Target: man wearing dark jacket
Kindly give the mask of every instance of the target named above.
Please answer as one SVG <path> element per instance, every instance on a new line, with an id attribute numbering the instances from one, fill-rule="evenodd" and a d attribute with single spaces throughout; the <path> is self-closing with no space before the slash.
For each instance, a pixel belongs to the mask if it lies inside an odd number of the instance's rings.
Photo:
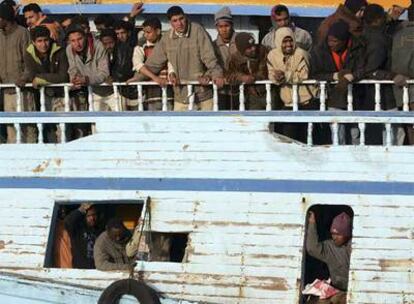
<path id="1" fill-rule="evenodd" d="M 110 28 L 108 29 L 103 29 L 100 33 L 100 40 L 108 54 L 109 63 L 110 77 L 105 81 L 108 83 L 113 82 L 125 82 L 129 79 L 134 75 L 133 70 L 132 58 L 134 49 L 127 43 L 121 42 L 117 40 L 115 30 Z M 137 92 L 136 87 L 127 86 L 119 87 L 119 93 L 124 97 L 132 99 L 137 98 Z M 122 104 L 122 108 L 125 108 L 125 104 Z M 108 89 L 112 91 L 112 88 L 105 88 Z"/>
<path id="2" fill-rule="evenodd" d="M 414 2 L 413 0 L 408 12 L 408 21 L 403 23 L 400 30 L 393 36 L 392 61 L 392 71 L 396 73 L 404 75 L 408 79 L 414 79 Z M 394 87 L 394 92 L 398 107 L 402 107 L 403 89 L 404 81 L 398 85 Z M 414 129 L 412 125 L 407 125 L 406 133 L 409 145 L 414 145 Z M 414 85 L 409 85 L 409 103 L 410 111 L 414 111 Z"/>
<path id="3" fill-rule="evenodd" d="M 348 24 L 349 30 L 353 36 L 358 36 L 362 34 L 362 27 L 363 29 L 362 19 L 365 8 L 368 4 L 366 0 L 346 0 L 344 4 L 339 5 L 337 9 L 334 13 L 323 20 L 318 29 L 317 34 L 317 44 L 323 44 L 328 34 L 329 29 L 335 22 L 342 21 Z"/>
<path id="4" fill-rule="evenodd" d="M 391 72 L 391 58 L 392 38 L 388 31 L 388 27 L 386 24 L 386 13 L 383 7 L 377 4 L 371 4 L 366 7 L 364 15 L 364 28 L 362 38 L 366 46 L 365 67 L 365 74 L 364 78 L 368 79 L 387 80 L 393 80 L 398 85 L 404 85 L 405 77 L 401 75 Z M 396 104 L 392 87 L 391 85 L 381 85 L 381 110 L 394 111 L 398 110 Z M 383 125 L 371 124 L 366 125 L 366 144 L 383 144 Z M 375 98 L 375 88 L 372 84 L 365 86 L 365 94 L 361 109 L 372 111 L 376 109 Z M 393 144 L 402 145 L 404 140 L 404 130 L 400 127 L 393 128 Z"/>
<path id="5" fill-rule="evenodd" d="M 321 80 L 330 82 L 338 80 L 338 84 L 328 86 L 328 99 L 327 101 L 329 110 L 347 110 L 347 92 L 348 84 L 360 80 L 364 75 L 364 47 L 360 40 L 351 37 L 347 23 L 339 21 L 331 26 L 328 32 L 328 35 L 324 43 L 313 49 L 311 55 L 311 79 Z M 354 102 L 354 108 L 358 108 L 360 102 L 362 98 L 361 91 L 358 86 L 354 86 L 353 92 Z M 346 144 L 346 132 L 344 125 L 339 125 L 338 134 L 339 144 Z M 356 129 L 351 129 L 352 144 L 358 143 L 359 136 Z"/>
<path id="6" fill-rule="evenodd" d="M 72 212 L 64 219 L 65 227 L 69 234 L 71 239 L 72 251 L 73 261 L 72 259 L 73 268 L 84 269 L 95 269 L 94 256 L 94 246 L 96 240 L 102 231 L 99 226 L 97 212 L 96 208 L 89 203 L 84 203 L 77 209 Z"/>
<path id="7" fill-rule="evenodd" d="M 236 50 L 230 54 L 228 69 L 225 74 L 227 82 L 230 84 L 246 84 L 245 88 L 246 104 L 246 109 L 253 110 L 266 110 L 266 90 L 264 86 L 254 86 L 255 81 L 268 79 L 267 60 L 267 51 L 264 46 L 255 44 L 255 40 L 253 36 L 245 31 L 236 35 L 235 40 Z"/>
<path id="8" fill-rule="evenodd" d="M 36 88 L 50 84 L 57 83 L 63 83 L 67 82 L 69 78 L 67 73 L 68 65 L 65 49 L 60 47 L 50 39 L 50 31 L 45 26 L 38 26 L 31 29 L 30 33 L 31 39 L 31 43 L 27 48 L 24 56 L 25 70 L 21 78 L 15 84 L 22 86 L 29 82 Z M 46 102 L 46 111 L 64 111 L 64 93 L 63 88 L 46 88 L 45 92 Z M 60 142 L 60 132 L 59 129 L 55 137 L 51 132 L 48 132 L 48 142 Z"/>

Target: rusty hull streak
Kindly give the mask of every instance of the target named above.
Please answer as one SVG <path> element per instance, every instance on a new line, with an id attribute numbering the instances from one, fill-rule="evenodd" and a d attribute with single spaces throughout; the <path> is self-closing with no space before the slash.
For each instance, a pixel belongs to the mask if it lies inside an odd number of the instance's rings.
<path id="1" fill-rule="evenodd" d="M 44 171 L 49 166 L 50 162 L 51 161 L 47 160 L 45 161 L 44 161 L 32 170 L 33 173 L 40 173 Z"/>
<path id="2" fill-rule="evenodd" d="M 6 244 L 5 243 L 4 241 L 0 240 L 0 250 L 4 249 Z"/>
<path id="3" fill-rule="evenodd" d="M 387 271 L 389 268 L 398 267 L 409 269 L 413 267 L 414 261 L 413 259 L 380 259 L 379 261 L 379 265 L 381 269 L 381 271 Z"/>
<path id="4" fill-rule="evenodd" d="M 249 226 L 262 227 L 277 227 L 282 229 L 282 231 L 285 227 L 286 229 L 293 228 L 302 228 L 303 226 L 304 225 L 296 224 L 264 224 L 253 224 L 246 222 L 236 222 L 214 221 L 203 221 L 199 220 L 198 219 L 197 224 L 203 225 L 224 226 L 246 226 L 251 227 Z M 163 222 L 169 224 L 174 225 L 188 225 L 192 222 L 189 221 L 176 220 L 172 221 L 165 221 Z"/>
<path id="5" fill-rule="evenodd" d="M 58 168 L 61 164 L 63 160 L 59 158 L 55 159 L 54 160 L 54 161 L 57 167 L 58 165 Z"/>

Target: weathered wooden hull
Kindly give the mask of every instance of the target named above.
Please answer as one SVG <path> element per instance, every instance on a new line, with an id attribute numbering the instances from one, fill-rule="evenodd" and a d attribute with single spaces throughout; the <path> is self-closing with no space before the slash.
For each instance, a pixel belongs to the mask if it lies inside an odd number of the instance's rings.
<path id="1" fill-rule="evenodd" d="M 110 114 L 100 117 L 73 114 L 72 118 L 94 122 L 97 134 L 70 143 L 57 145 L 1 145 L 0 151 L 0 272 L 62 284 L 74 284 L 82 287 L 79 296 L 91 297 L 115 280 L 128 277 L 128 273 L 67 269 L 48 269 L 43 267 L 48 243 L 54 203 L 73 201 L 142 200 L 150 195 L 152 199 L 152 229 L 156 231 L 177 232 L 190 231 L 185 263 L 139 262 L 136 269 L 144 272 L 145 280 L 169 299 L 218 303 L 298 303 L 301 284 L 305 219 L 308 208 L 315 204 L 348 205 L 354 210 L 354 222 L 348 303 L 414 303 L 414 207 L 411 201 L 414 193 L 413 155 L 411 147 L 354 146 L 316 147 L 288 142 L 269 132 L 269 123 L 278 119 L 269 114 L 233 115 L 168 115 Z"/>

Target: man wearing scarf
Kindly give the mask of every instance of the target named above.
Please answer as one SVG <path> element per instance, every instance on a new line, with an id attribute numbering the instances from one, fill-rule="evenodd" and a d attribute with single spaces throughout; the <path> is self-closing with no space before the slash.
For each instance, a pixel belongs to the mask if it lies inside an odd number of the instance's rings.
<path id="1" fill-rule="evenodd" d="M 292 110 L 293 104 L 293 93 L 292 84 L 296 84 L 308 79 L 310 71 L 310 61 L 308 52 L 297 46 L 294 33 L 289 27 L 281 27 L 275 33 L 276 48 L 269 53 L 267 59 L 267 64 L 269 75 L 269 80 L 280 86 L 280 97 L 284 105 L 283 110 Z M 318 109 L 318 105 L 314 102 L 313 97 L 317 94 L 315 86 L 300 85 L 298 91 L 298 102 L 300 110 L 307 110 Z M 307 132 L 306 125 L 298 124 L 284 124 L 283 134 L 300 141 L 305 141 Z"/>

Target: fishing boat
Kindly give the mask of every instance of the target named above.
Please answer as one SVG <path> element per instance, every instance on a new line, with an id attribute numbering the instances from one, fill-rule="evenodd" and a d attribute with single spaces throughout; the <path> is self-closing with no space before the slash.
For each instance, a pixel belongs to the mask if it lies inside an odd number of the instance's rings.
<path id="1" fill-rule="evenodd" d="M 414 192 L 413 159 L 412 146 L 393 146 L 393 125 L 414 124 L 411 112 L 390 112 L 268 111 L 158 112 L 21 112 L 0 114 L 0 123 L 16 125 L 18 144 L 1 144 L 0 211 L 0 299 L 2 303 L 96 303 L 100 295 L 112 282 L 133 277 L 156 291 L 161 303 L 299 303 L 306 276 L 310 272 L 304 248 L 307 212 L 313 208 L 324 211 L 349 209 L 353 215 L 353 231 L 351 264 L 349 276 L 348 303 L 414 303 L 413 258 L 413 207 L 411 201 Z M 144 230 L 172 236 L 180 236 L 183 254 L 178 258 L 162 261 L 138 260 L 133 272 L 63 269 L 53 267 L 53 245 L 59 205 L 77 205 L 85 201 L 104 206 L 119 207 L 140 221 Z M 19 143 L 22 124 L 36 124 L 39 129 L 50 123 L 66 126 L 77 123 L 92 124 L 94 132 L 90 136 L 56 144 L 45 144 L 39 131 L 39 144 Z M 335 125 L 352 123 L 357 124 L 361 132 L 360 145 L 341 145 L 334 139 L 331 145 L 315 145 L 312 141 L 313 126 L 320 123 Z M 306 143 L 297 142 L 273 132 L 272 124 L 286 122 L 307 123 L 309 136 Z M 364 143 L 364 127 L 372 123 L 385 125 L 386 140 L 384 145 L 371 146 Z M 404 105 L 408 106 L 408 89 L 404 89 Z"/>

